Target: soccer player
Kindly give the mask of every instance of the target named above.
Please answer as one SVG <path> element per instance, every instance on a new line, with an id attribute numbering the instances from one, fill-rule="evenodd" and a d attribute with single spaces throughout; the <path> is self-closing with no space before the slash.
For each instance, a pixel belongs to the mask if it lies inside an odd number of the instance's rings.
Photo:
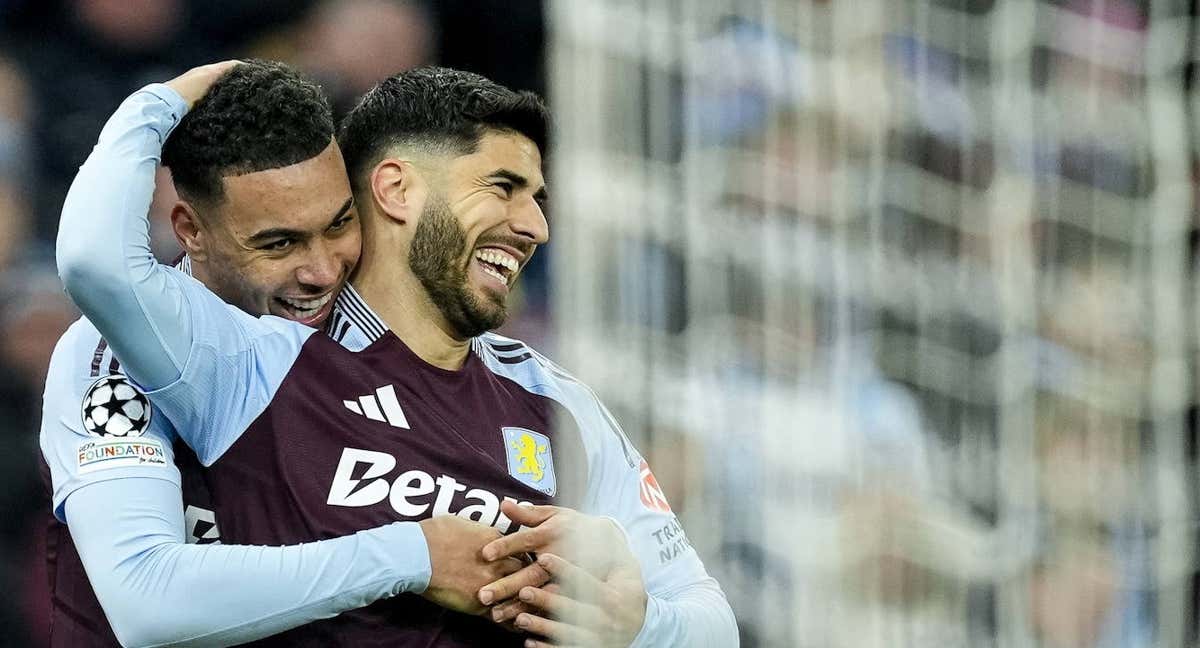
<path id="1" fill-rule="evenodd" d="M 303 546 L 259 547 L 183 544 L 190 531 L 195 541 L 213 543 L 218 537 L 198 466 L 185 447 L 174 448 L 175 431 L 161 411 L 152 409 L 120 372 L 120 361 L 90 322 L 82 318 L 65 334 L 54 353 L 47 382 L 42 434 L 43 450 L 53 475 L 55 516 L 70 526 L 52 529 L 52 645 L 76 647 L 178 643 L 221 645 L 245 642 L 405 591 L 421 591 L 429 578 L 430 556 L 414 547 L 444 543 L 477 548 L 500 534 L 491 529 L 457 520 L 391 523 Z M 182 198 L 172 215 L 176 231 L 190 253 L 175 272 L 199 279 L 226 300 L 256 314 L 270 313 L 302 324 L 321 325 L 360 253 L 359 227 L 328 104 L 321 91 L 282 65 L 251 61 L 222 78 L 168 140 L 171 123 L 161 122 L 162 110 L 173 110 L 176 119 L 186 110 L 166 87 L 133 96 L 103 133 L 96 152 L 79 177 L 92 191 L 72 194 L 67 208 L 91 209 L 91 200 L 118 201 L 146 213 L 160 144 L 167 138 L 165 158 Z M 139 289 L 173 290 L 150 266 L 132 266 L 120 281 L 87 289 L 91 299 L 108 299 L 129 280 L 149 282 Z M 109 322 L 131 338 L 149 340 L 171 335 L 117 312 Z M 153 264 L 144 227 L 105 233 L 140 250 L 139 261 Z M 136 172 L 110 175 L 103 159 L 137 154 L 152 140 L 154 153 L 132 160 Z M 189 81 L 203 85 L 227 71 L 227 65 L 194 71 Z M 469 597 L 478 586 L 512 570 L 484 570 L 462 590 Z M 112 253 L 101 240 L 78 240 L 98 256 Z M 162 327 L 179 327 L 175 312 L 160 311 Z"/>
<path id="2" fill-rule="evenodd" d="M 101 328 L 133 379 L 144 388 L 207 467 L 207 482 L 227 540 L 279 545 L 343 534 L 392 520 L 437 520 L 449 513 L 510 532 L 517 522 L 537 527 L 514 535 L 521 543 L 490 543 L 481 554 L 490 561 L 524 549 L 569 551 L 562 534 L 609 538 L 621 548 L 607 564 L 590 564 L 582 556 L 542 555 L 537 563 L 558 577 L 575 599 L 549 588 L 520 588 L 542 610 L 517 616 L 517 626 L 557 642 L 650 646 L 736 646 L 736 627 L 720 589 L 707 575 L 640 457 L 591 391 L 525 345 L 486 332 L 503 322 L 508 291 L 524 263 L 549 233 L 539 202 L 545 196 L 540 153 L 545 149 L 547 113 L 539 100 L 460 71 L 432 68 L 400 74 L 372 90 L 349 115 L 340 133 L 356 201 L 363 214 L 364 244 L 360 267 L 338 299 L 326 336 L 285 320 L 248 317 L 176 271 L 151 264 L 157 285 L 128 280 L 130 264 L 145 268 L 145 251 L 109 234 L 129 228 L 144 236 L 146 214 L 91 187 L 85 166 L 71 193 L 89 197 L 87 210 L 69 202 L 64 210 L 58 262 L 70 293 Z M 403 595 L 271 638 L 271 645 L 338 645 L 505 646 L 525 642 L 488 621 L 446 610 L 415 596 Z M 140 138 L 141 148 L 91 158 L 122 184 L 139 172 L 139 161 L 158 153 L 155 138 Z M 146 91 L 163 100 L 136 131 L 170 128 L 189 100 L 153 85 Z M 166 333 L 153 339 L 131 336 L 114 323 L 115 313 Z M 87 238 L 117 252 L 93 256 L 74 240 Z M 427 551 L 436 566 L 442 546 L 413 544 L 413 553 Z M 426 596 L 439 601 L 438 569 L 433 568 Z M 503 580 L 481 591 L 480 600 L 512 588 Z M 100 298 L 89 293 L 94 286 L 117 283 Z M 550 618 L 589 605 L 592 613 Z M 546 506 L 569 503 L 584 513 Z"/>

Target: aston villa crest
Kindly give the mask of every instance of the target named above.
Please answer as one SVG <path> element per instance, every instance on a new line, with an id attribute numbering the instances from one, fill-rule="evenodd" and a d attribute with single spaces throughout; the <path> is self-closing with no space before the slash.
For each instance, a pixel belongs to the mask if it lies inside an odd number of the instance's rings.
<path id="1" fill-rule="evenodd" d="M 504 437 L 507 459 L 508 470 L 511 476 L 528 486 L 553 497 L 556 492 L 556 481 L 549 438 L 543 434 L 522 428 L 514 427 L 503 427 L 502 432 Z"/>

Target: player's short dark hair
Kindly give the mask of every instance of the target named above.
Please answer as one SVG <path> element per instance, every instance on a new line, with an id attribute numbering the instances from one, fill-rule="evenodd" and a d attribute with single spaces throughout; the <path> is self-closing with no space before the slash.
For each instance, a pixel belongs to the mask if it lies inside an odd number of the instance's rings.
<path id="1" fill-rule="evenodd" d="M 333 138 L 334 126 L 330 104 L 321 89 L 287 65 L 273 61 L 250 60 L 234 67 L 216 82 L 183 118 L 164 144 L 162 162 L 170 168 L 177 191 L 186 199 L 216 204 L 225 198 L 222 178 L 289 166 L 312 158 L 327 148 Z"/>
<path id="2" fill-rule="evenodd" d="M 549 112 L 541 98 L 533 92 L 512 90 L 475 73 L 439 67 L 423 67 L 400 73 L 383 81 L 367 92 L 341 122 L 338 138 L 352 185 L 358 189 L 368 170 L 391 148 L 400 145 L 421 147 L 438 152 L 464 155 L 475 151 L 482 136 L 489 130 L 517 132 L 533 141 L 545 155 L 547 148 L 550 123 Z"/>

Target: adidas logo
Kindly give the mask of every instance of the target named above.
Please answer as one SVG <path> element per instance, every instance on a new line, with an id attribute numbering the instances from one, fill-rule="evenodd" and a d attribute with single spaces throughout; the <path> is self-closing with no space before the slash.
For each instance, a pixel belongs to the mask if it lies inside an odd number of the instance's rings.
<path id="1" fill-rule="evenodd" d="M 409 424 L 396 396 L 393 385 L 389 384 L 379 388 L 372 394 L 360 396 L 357 400 L 343 400 L 344 406 L 351 411 L 372 420 L 389 423 L 391 426 L 404 429 L 410 429 Z"/>

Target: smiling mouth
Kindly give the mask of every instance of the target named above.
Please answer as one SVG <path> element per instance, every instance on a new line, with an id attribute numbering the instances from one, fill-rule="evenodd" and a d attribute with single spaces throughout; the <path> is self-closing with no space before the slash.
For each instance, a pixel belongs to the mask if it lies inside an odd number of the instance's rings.
<path id="1" fill-rule="evenodd" d="M 519 269 L 520 265 L 516 258 L 506 252 L 493 248 L 480 248 L 475 250 L 474 257 L 479 262 L 483 272 L 497 279 L 503 285 L 507 287 Z"/>
<path id="2" fill-rule="evenodd" d="M 274 301 L 281 306 L 287 318 L 302 323 L 311 325 L 324 317 L 334 294 L 332 291 L 323 296 L 312 299 L 301 299 L 276 297 Z"/>

